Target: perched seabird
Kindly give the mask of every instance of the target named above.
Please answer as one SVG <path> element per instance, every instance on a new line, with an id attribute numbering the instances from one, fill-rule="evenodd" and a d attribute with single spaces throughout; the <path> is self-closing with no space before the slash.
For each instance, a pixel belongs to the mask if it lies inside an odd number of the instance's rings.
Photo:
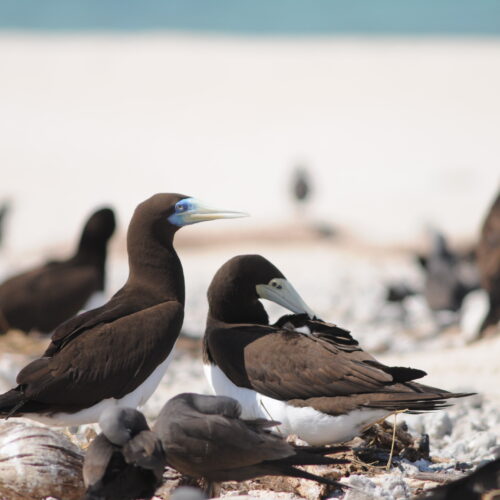
<path id="1" fill-rule="evenodd" d="M 218 270 L 208 290 L 209 311 L 203 343 L 205 372 L 215 393 L 236 398 L 243 407 L 243 418 L 267 418 L 281 422 L 280 431 L 286 434 L 295 434 L 313 446 L 346 441 L 361 433 L 364 428 L 396 411 L 405 410 L 415 413 L 447 407 L 447 398 L 466 396 L 411 382 L 427 373 L 417 369 L 386 366 L 361 349 L 348 331 L 318 319 L 279 270 L 260 255 L 243 255 L 232 258 Z M 260 301 L 261 297 L 277 303 L 297 314 L 283 317 L 274 325 L 268 325 L 268 316 Z"/>
<path id="2" fill-rule="evenodd" d="M 168 366 L 172 349 L 180 331 L 183 320 L 185 295 L 183 271 L 179 258 L 173 247 L 173 237 L 180 227 L 198 222 L 224 218 L 241 217 L 240 213 L 210 209 L 194 199 L 178 194 L 155 194 L 137 206 L 130 223 L 127 236 L 127 246 L 130 270 L 127 282 L 104 306 L 84 313 L 69 320 L 57 328 L 44 355 L 26 366 L 17 376 L 17 387 L 0 396 L 0 416 L 24 416 L 53 425 L 74 425 L 96 422 L 105 407 L 116 405 L 135 408 L 145 403 L 157 387 Z"/>
<path id="3" fill-rule="evenodd" d="M 500 458 L 497 459 L 477 468 L 474 472 L 462 478 L 426 491 L 417 500 L 484 500 L 488 499 L 492 500 L 500 498 Z"/>
<path id="4" fill-rule="evenodd" d="M 479 244 L 477 250 L 477 256 L 482 288 L 488 293 L 489 301 L 489 310 L 480 328 L 479 337 L 484 336 L 488 330 L 493 329 L 497 325 L 500 320 L 500 193 L 497 197 L 489 211 L 483 224 Z"/>
<path id="5" fill-rule="evenodd" d="M 99 422 L 102 432 L 92 442 L 86 453 L 83 468 L 83 476 L 86 489 L 84 500 L 121 500 L 148 499 L 152 497 L 162 481 L 163 472 L 166 464 L 164 452 L 160 441 L 150 429 L 143 414 L 132 408 L 111 407 L 102 412 Z"/>
<path id="6" fill-rule="evenodd" d="M 92 214 L 84 226 L 77 250 L 71 258 L 61 261 L 49 261 L 44 265 L 10 278 L 0 286 L 0 333 L 4 333 L 9 327 L 29 331 L 34 328 L 43 333 L 49 333 L 63 322 L 77 314 L 95 292 L 104 290 L 107 244 L 115 229 L 115 219 L 113 211 L 109 208 L 102 208 Z"/>
<path id="7" fill-rule="evenodd" d="M 278 423 L 264 419 L 244 420 L 240 418 L 241 412 L 240 404 L 232 398 L 185 393 L 172 398 L 163 407 L 153 428 L 154 432 L 161 440 L 168 464 L 183 474 L 197 478 L 201 477 L 211 481 L 245 480 L 266 475 L 279 475 L 303 478 L 334 486 L 344 486 L 330 479 L 312 474 L 296 467 L 301 465 L 342 464 L 349 461 L 324 456 L 349 450 L 345 447 L 314 447 L 293 445 L 285 441 L 283 437 L 269 432 L 269 428 L 274 426 Z"/>

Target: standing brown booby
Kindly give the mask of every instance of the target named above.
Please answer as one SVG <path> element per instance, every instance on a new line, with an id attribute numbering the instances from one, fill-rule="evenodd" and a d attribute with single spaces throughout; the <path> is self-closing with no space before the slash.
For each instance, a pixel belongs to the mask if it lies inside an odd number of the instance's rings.
<path id="1" fill-rule="evenodd" d="M 93 440 L 86 453 L 83 468 L 83 476 L 85 485 L 87 489 L 83 500 L 130 500 L 151 498 L 161 483 L 166 461 L 161 442 L 150 429 L 143 414 L 135 409 L 129 408 L 112 407 L 107 409 L 101 414 L 99 422 L 102 432 Z"/>
<path id="2" fill-rule="evenodd" d="M 84 227 L 75 256 L 63 261 L 50 261 L 44 265 L 11 278 L 0 285 L 0 334 L 12 327 L 26 331 L 35 329 L 48 334 L 63 322 L 78 313 L 95 292 L 104 290 L 105 280 L 105 267 L 107 244 L 115 229 L 115 218 L 111 208 L 103 208 L 93 213 Z"/>
<path id="3" fill-rule="evenodd" d="M 279 475 L 303 478 L 334 486 L 345 487 L 336 481 L 309 473 L 295 467 L 303 465 L 331 465 L 348 463 L 348 460 L 332 458 L 325 456 L 349 450 L 345 447 L 320 447 L 296 446 L 286 442 L 284 438 L 269 432 L 269 428 L 279 423 L 264 419 L 244 420 L 240 418 L 241 412 L 240 404 L 234 399 L 221 396 L 210 396 L 188 393 L 184 393 L 173 398 L 164 405 L 152 430 L 161 440 L 168 464 L 183 474 L 197 478 L 202 477 L 212 481 L 241 481 L 265 475 Z"/>
<path id="4" fill-rule="evenodd" d="M 127 236 L 127 246 L 130 270 L 127 282 L 104 306 L 84 313 L 64 323 L 54 331 L 51 342 L 44 355 L 26 366 L 17 376 L 17 387 L 0 396 L 0 416 L 23 416 L 54 425 L 73 425 L 96 422 L 104 409 L 115 405 L 135 408 L 145 403 L 156 388 L 167 368 L 171 352 L 183 322 L 185 292 L 182 266 L 173 246 L 174 235 L 179 228 L 185 225 L 216 219 L 239 217 L 240 213 L 214 210 L 204 206 L 193 198 L 171 193 L 154 195 L 136 208 L 130 223 Z"/>
<path id="5" fill-rule="evenodd" d="M 481 285 L 488 294 L 489 302 L 489 310 L 480 328 L 479 337 L 482 337 L 493 330 L 500 320 L 500 194 L 498 194 L 496 199 L 491 207 L 483 224 L 479 244 L 477 250 L 478 265 L 480 273 Z"/>
<path id="6" fill-rule="evenodd" d="M 203 345 L 205 369 L 209 381 L 215 393 L 236 398 L 242 406 L 244 418 L 267 418 L 281 422 L 280 430 L 286 434 L 295 434 L 311 444 L 318 445 L 347 441 L 371 424 L 397 410 L 408 410 L 414 413 L 443 408 L 448 398 L 465 396 L 411 382 L 427 374 L 422 370 L 384 365 L 363 350 L 347 331 L 318 319 L 279 270 L 260 255 L 243 255 L 232 258 L 218 270 L 208 290 L 209 311 Z M 260 302 L 261 297 L 273 301 L 297 314 L 283 317 L 276 325 L 269 325 L 267 313 Z"/>

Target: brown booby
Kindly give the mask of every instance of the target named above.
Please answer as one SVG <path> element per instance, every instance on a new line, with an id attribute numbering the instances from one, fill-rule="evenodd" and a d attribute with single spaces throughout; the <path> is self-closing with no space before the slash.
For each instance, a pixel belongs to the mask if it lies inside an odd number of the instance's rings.
<path id="1" fill-rule="evenodd" d="M 500 320 L 500 192 L 490 209 L 485 219 L 482 227 L 480 239 L 477 250 L 478 265 L 480 273 L 481 285 L 488 294 L 489 302 L 489 310 L 481 325 L 478 337 L 481 337 L 494 331 L 496 326 Z"/>
<path id="2" fill-rule="evenodd" d="M 102 412 L 99 422 L 102 432 L 93 440 L 86 453 L 83 468 L 83 475 L 86 491 L 83 500 L 121 500 L 150 499 L 162 482 L 162 478 L 166 462 L 161 442 L 150 429 L 143 414 L 132 408 L 111 407 Z"/>
<path id="3" fill-rule="evenodd" d="M 318 319 L 279 270 L 260 255 L 243 255 L 232 258 L 217 271 L 208 290 L 209 313 L 203 342 L 204 366 L 210 384 L 215 393 L 236 398 L 243 407 L 243 418 L 267 418 L 281 422 L 279 430 L 285 434 L 296 434 L 310 444 L 317 445 L 347 441 L 361 432 L 364 428 L 398 410 L 408 410 L 414 413 L 447 407 L 447 399 L 467 395 L 453 393 L 412 382 L 426 374 L 423 370 L 386 366 L 361 349 L 348 331 Z M 269 325 L 268 316 L 261 302 L 262 298 L 275 302 L 296 313 L 280 319 L 275 325 Z"/>
<path id="4" fill-rule="evenodd" d="M 53 425 L 74 425 L 96 422 L 104 409 L 115 405 L 135 408 L 145 403 L 156 388 L 167 368 L 172 349 L 180 331 L 183 320 L 185 293 L 182 265 L 173 246 L 174 235 L 179 228 L 189 224 L 216 219 L 240 217 L 240 213 L 210 209 L 194 199 L 178 194 L 155 194 L 137 206 L 128 228 L 127 245 L 129 264 L 129 276 L 127 282 L 104 306 L 81 314 L 60 325 L 53 334 L 51 342 L 43 356 L 24 367 L 17 376 L 17 387 L 0 396 L 0 416 L 24 416 Z"/>
<path id="5" fill-rule="evenodd" d="M 94 293 L 104 290 L 107 244 L 115 229 L 115 219 L 113 211 L 109 208 L 102 208 L 92 214 L 84 226 L 77 250 L 71 258 L 61 261 L 49 261 L 44 265 L 10 278 L 0 286 L 0 334 L 11 328 L 21 329 L 27 332 L 34 328 L 43 333 L 51 332 L 64 321 L 72 317 L 82 309 Z"/>
<path id="6" fill-rule="evenodd" d="M 173 398 L 164 405 L 152 430 L 161 440 L 168 464 L 183 474 L 197 478 L 202 477 L 210 481 L 241 481 L 265 475 L 279 475 L 303 478 L 338 487 L 346 486 L 325 477 L 318 476 L 296 467 L 303 465 L 332 465 L 349 463 L 344 459 L 337 459 L 325 456 L 349 450 L 345 447 L 320 447 L 298 446 L 289 443 L 282 437 L 268 431 L 278 423 L 264 419 L 244 420 L 240 418 L 241 412 L 240 404 L 234 399 L 222 396 L 210 396 L 188 393 L 184 393 Z"/>

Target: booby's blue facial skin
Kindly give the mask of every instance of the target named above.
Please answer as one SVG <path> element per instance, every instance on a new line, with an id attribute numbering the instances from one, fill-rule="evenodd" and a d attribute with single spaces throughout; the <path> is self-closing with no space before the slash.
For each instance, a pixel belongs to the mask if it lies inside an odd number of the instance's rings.
<path id="1" fill-rule="evenodd" d="M 247 214 L 233 211 L 213 209 L 207 206 L 200 201 L 194 198 L 184 198 L 177 202 L 175 206 L 174 213 L 168 217 L 169 222 L 177 227 L 181 227 L 199 222 L 219 219 L 243 217 L 247 216 Z"/>
<path id="2" fill-rule="evenodd" d="M 175 206 L 175 210 L 173 214 L 168 217 L 169 222 L 174 225 L 180 227 L 198 222 L 193 220 L 191 221 L 186 217 L 188 213 L 196 208 L 196 200 L 193 198 L 186 198 L 177 202 Z"/>

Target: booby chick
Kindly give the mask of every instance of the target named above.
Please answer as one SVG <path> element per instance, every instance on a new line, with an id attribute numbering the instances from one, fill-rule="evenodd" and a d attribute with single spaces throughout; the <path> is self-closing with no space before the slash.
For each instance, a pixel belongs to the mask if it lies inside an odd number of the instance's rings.
<path id="1" fill-rule="evenodd" d="M 169 364 L 172 349 L 180 331 L 183 320 L 185 295 L 184 279 L 181 263 L 173 246 L 174 235 L 181 226 L 215 219 L 240 217 L 244 214 L 211 209 L 184 195 L 167 193 L 155 195 L 137 206 L 130 223 L 127 236 L 129 276 L 124 286 L 103 306 L 76 316 L 57 328 L 43 357 L 28 364 L 17 376 L 17 387 L 0 396 L 0 416 L 22 416 L 53 425 L 75 425 L 96 422 L 104 409 L 115 405 L 135 408 L 144 404 L 155 390 Z"/>
<path id="2" fill-rule="evenodd" d="M 234 399 L 221 396 L 210 396 L 188 393 L 184 393 L 173 398 L 164 405 L 153 428 L 154 432 L 161 440 L 168 464 L 183 474 L 197 478 L 201 477 L 211 481 L 241 481 L 265 475 L 279 475 L 303 478 L 334 486 L 346 487 L 333 480 L 312 474 L 296 467 L 302 465 L 332 465 L 348 463 L 348 460 L 332 458 L 324 455 L 347 451 L 348 447 L 320 447 L 296 446 L 285 441 L 283 437 L 269 432 L 269 428 L 278 423 L 264 419 L 244 420 L 240 418 L 241 412 L 240 404 Z"/>
<path id="3" fill-rule="evenodd" d="M 143 414 L 132 408 L 111 407 L 102 412 L 99 422 L 102 432 L 93 440 L 86 453 L 83 468 L 83 475 L 86 492 L 83 500 L 123 500 L 146 499 L 153 497 L 156 490 L 161 484 L 164 469 L 166 464 L 164 452 L 160 441 L 150 429 Z"/>
<path id="4" fill-rule="evenodd" d="M 398 410 L 408 410 L 415 413 L 446 407 L 448 398 L 466 396 L 419 384 L 412 381 L 427 375 L 423 370 L 386 366 L 361 349 L 348 331 L 318 319 L 279 270 L 260 255 L 243 255 L 232 258 L 217 271 L 208 290 L 209 310 L 203 344 L 204 369 L 215 394 L 230 396 L 238 400 L 243 407 L 243 418 L 266 418 L 282 422 L 278 429 L 285 434 L 295 434 L 313 446 L 348 441 L 374 422 Z M 269 325 L 268 316 L 261 302 L 262 297 L 277 303 L 297 314 L 283 317 L 276 325 Z"/>
<path id="5" fill-rule="evenodd" d="M 0 333 L 4 333 L 10 328 L 16 328 L 27 332 L 34 329 L 44 333 L 49 333 L 62 323 L 72 317 L 80 311 L 95 292 L 104 290 L 105 282 L 105 266 L 108 242 L 115 230 L 115 219 L 113 211 L 109 208 L 102 208 L 92 214 L 85 225 L 75 254 L 67 260 L 51 261 L 41 266 L 10 278 L 0 286 Z"/>

